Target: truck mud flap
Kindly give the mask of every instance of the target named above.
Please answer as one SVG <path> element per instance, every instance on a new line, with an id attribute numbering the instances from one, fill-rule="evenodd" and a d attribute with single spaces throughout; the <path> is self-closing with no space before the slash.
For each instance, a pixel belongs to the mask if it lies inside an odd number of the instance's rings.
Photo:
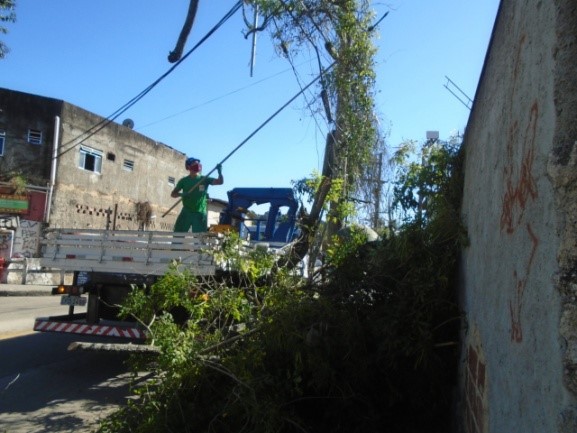
<path id="1" fill-rule="evenodd" d="M 34 325 L 33 330 L 40 332 L 51 332 L 75 334 L 90 336 L 143 340 L 147 338 L 144 330 L 136 326 L 115 323 L 85 324 L 86 313 L 81 314 L 46 317 L 36 318 Z"/>

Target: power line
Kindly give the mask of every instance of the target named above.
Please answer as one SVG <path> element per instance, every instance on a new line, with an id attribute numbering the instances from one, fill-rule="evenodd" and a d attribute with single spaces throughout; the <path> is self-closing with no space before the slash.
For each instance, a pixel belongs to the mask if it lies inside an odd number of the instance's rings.
<path id="1" fill-rule="evenodd" d="M 280 75 L 287 73 L 291 69 L 286 69 L 277 73 L 264 78 L 248 85 L 231 91 L 221 95 L 205 101 L 194 106 L 189 107 L 176 113 L 171 114 L 161 119 L 150 122 L 136 129 L 141 130 L 156 124 L 193 110 L 198 109 L 224 98 L 243 91 L 264 82 L 274 78 Z"/>
<path id="2" fill-rule="evenodd" d="M 216 170 L 218 166 L 223 164 L 237 151 L 245 144 L 275 117 L 287 107 L 317 81 L 323 76 L 320 74 L 309 83 L 296 94 L 292 97 L 269 117 L 240 143 L 209 172 L 205 175 L 208 176 Z M 180 199 L 175 203 L 161 216 L 163 217 L 167 215 L 170 211 L 180 203 L 181 199 Z M 200 185 L 199 181 L 187 192 L 190 192 Z M 333 68 L 334 62 L 324 71 L 326 72 Z"/>
<path id="3" fill-rule="evenodd" d="M 77 147 L 88 139 L 96 134 L 133 106 L 145 96 L 163 80 L 169 75 L 189 56 L 211 36 L 229 19 L 242 7 L 242 1 L 238 1 L 213 28 L 209 30 L 205 36 L 198 41 L 196 45 L 191 48 L 186 54 L 162 75 L 137 95 L 106 118 L 94 125 L 86 131 L 61 146 L 64 147 L 70 145 L 72 146 L 60 152 L 55 158 L 58 158 Z"/>

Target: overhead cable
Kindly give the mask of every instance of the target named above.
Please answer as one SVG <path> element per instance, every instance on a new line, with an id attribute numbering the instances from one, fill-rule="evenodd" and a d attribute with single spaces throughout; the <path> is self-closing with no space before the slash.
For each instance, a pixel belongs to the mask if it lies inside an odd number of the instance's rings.
<path id="1" fill-rule="evenodd" d="M 239 144 L 211 170 L 207 173 L 207 177 L 214 172 L 217 168 L 225 162 L 237 151 L 244 145 L 266 125 L 275 117 L 287 107 L 310 87 L 321 78 L 321 74 L 319 74 L 308 84 L 278 109 L 250 134 Z M 162 216 L 163 217 L 167 215 L 172 209 L 178 205 L 182 199 L 178 199 L 176 203 L 171 206 Z M 201 182 L 197 182 L 188 192 L 193 191 Z M 331 70 L 335 63 L 334 61 L 331 65 L 329 65 L 325 72 Z"/>
<path id="2" fill-rule="evenodd" d="M 238 1 L 212 29 L 202 38 L 179 60 L 162 75 L 137 95 L 113 113 L 73 139 L 62 145 L 62 147 L 72 145 L 72 146 L 60 152 L 55 158 L 58 158 L 77 147 L 88 139 L 96 134 L 133 106 L 169 75 L 189 56 L 211 36 L 229 19 L 242 7 L 242 1 Z"/>

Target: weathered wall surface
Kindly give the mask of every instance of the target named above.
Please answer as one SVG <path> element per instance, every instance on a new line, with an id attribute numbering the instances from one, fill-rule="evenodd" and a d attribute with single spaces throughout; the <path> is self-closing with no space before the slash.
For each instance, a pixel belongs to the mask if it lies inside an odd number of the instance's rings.
<path id="1" fill-rule="evenodd" d="M 463 217 L 471 242 L 463 254 L 462 303 L 466 316 L 461 377 L 463 430 L 467 432 L 556 432 L 567 433 L 577 431 L 577 87 L 577 3 L 573 0 L 502 1 L 465 138 L 465 175 Z"/>
<path id="2" fill-rule="evenodd" d="M 47 189 L 50 178 L 55 137 L 58 136 L 58 150 L 56 183 L 50 206 L 50 226 L 58 227 L 138 229 L 143 227 L 141 215 L 157 216 L 146 224 L 147 228 L 157 230 L 172 230 L 180 205 L 164 218 L 160 217 L 176 201 L 169 196 L 174 184 L 169 183 L 169 177 L 175 182 L 181 177 L 187 174 L 184 168 L 185 154 L 116 123 L 108 123 L 101 117 L 63 101 L 6 89 L 0 88 L 0 128 L 5 134 L 4 154 L 0 156 L 0 178 L 12 172 L 18 172 L 25 176 L 27 183 Z M 98 170 L 83 170 L 80 163 L 80 150 L 83 146 L 90 148 L 101 154 L 101 163 Z M 37 131 L 41 138 L 40 142 L 31 143 L 28 138 L 29 130 Z M 54 129 L 57 116 L 61 123 L 56 135 Z M 126 160 L 131 162 L 131 170 L 126 169 Z"/>
<path id="3" fill-rule="evenodd" d="M 155 217 L 146 224 L 146 228 L 156 230 L 171 230 L 181 206 L 177 207 L 163 219 L 162 214 L 176 202 L 169 195 L 175 184 L 169 184 L 169 177 L 176 181 L 186 174 L 184 167 L 185 154 L 137 133 L 122 125 L 111 123 L 92 136 L 84 134 L 104 119 L 73 105 L 64 103 L 61 119 L 61 136 L 57 172 L 57 182 L 52 205 L 51 225 L 58 227 L 94 228 L 99 229 L 110 228 L 135 230 L 142 228 L 143 214 Z M 82 169 L 80 162 L 82 148 L 97 152 L 101 157 L 99 170 Z M 130 161 L 130 169 L 125 165 Z M 81 143 L 76 137 L 83 138 Z"/>
<path id="4" fill-rule="evenodd" d="M 27 184 L 41 191 L 28 191 L 30 210 L 27 214 L 0 213 L 0 229 L 9 230 L 14 239 L 9 249 L 5 241 L 0 246 L 0 255 L 8 257 L 35 257 L 38 253 L 41 222 L 47 222 L 50 227 L 133 230 L 141 229 L 171 231 L 182 205 L 169 195 L 179 178 L 187 175 L 184 165 L 185 157 L 183 153 L 134 131 L 128 127 L 115 123 L 61 100 L 0 88 L 0 130 L 5 138 L 3 150 L 0 154 L 0 180 L 7 181 L 16 173 L 23 175 Z M 224 204 L 211 200 L 209 204 L 209 223 L 216 224 Z M 53 190 L 49 186 L 53 165 L 55 161 L 55 184 Z M 52 159 L 56 139 L 57 159 Z M 173 208 L 165 217 L 161 215 Z"/>
<path id="5" fill-rule="evenodd" d="M 0 88 L 0 128 L 5 134 L 4 154 L 0 156 L 0 178 L 17 172 L 25 176 L 29 183 L 45 186 L 49 179 L 51 153 L 54 131 L 54 117 L 60 113 L 62 105 L 62 101 L 50 98 L 41 98 L 35 95 Z M 30 143 L 28 139 L 28 130 L 35 130 L 41 132 L 41 143 Z"/>

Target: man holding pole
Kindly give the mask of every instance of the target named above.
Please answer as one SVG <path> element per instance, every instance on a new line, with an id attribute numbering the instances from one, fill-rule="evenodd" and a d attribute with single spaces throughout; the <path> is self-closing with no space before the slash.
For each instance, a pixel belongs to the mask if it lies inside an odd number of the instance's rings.
<path id="1" fill-rule="evenodd" d="M 224 183 L 221 164 L 217 165 L 218 178 L 214 178 L 202 175 L 202 166 L 199 159 L 190 157 L 185 160 L 185 168 L 189 171 L 189 175 L 180 179 L 171 193 L 171 197 L 176 198 L 181 196 L 183 207 L 175 223 L 174 232 L 188 232 L 190 228 L 192 232 L 205 232 L 207 229 L 207 215 L 208 189 L 209 185 L 221 185 Z"/>

